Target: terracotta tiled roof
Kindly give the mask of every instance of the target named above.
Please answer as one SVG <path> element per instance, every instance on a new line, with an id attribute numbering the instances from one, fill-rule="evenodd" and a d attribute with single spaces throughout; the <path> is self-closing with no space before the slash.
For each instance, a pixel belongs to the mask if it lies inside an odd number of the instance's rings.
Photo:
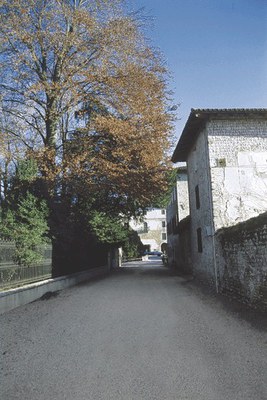
<path id="1" fill-rule="evenodd" d="M 172 156 L 171 160 L 175 163 L 179 161 L 186 161 L 187 156 L 190 149 L 192 147 L 200 132 L 204 127 L 207 121 L 214 118 L 219 119 L 238 117 L 239 118 L 252 118 L 267 119 L 267 108 L 252 108 L 250 109 L 192 109 L 177 145 Z"/>

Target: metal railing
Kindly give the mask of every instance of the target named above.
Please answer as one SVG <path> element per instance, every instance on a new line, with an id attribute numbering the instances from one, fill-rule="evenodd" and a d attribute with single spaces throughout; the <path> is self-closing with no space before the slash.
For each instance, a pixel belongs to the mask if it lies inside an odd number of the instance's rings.
<path id="1" fill-rule="evenodd" d="M 52 245 L 44 245 L 40 246 L 40 252 L 41 250 L 43 260 L 39 263 L 29 266 L 20 266 L 14 262 L 15 252 L 15 243 L 12 241 L 2 240 L 1 238 L 0 243 L 0 291 L 5 290 L 11 288 L 46 279 L 52 276 Z"/>

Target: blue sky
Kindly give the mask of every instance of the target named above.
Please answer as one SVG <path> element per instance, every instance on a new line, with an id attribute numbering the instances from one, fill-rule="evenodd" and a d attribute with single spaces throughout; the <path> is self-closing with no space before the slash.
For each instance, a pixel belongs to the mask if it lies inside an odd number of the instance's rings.
<path id="1" fill-rule="evenodd" d="M 145 6 L 145 14 L 153 17 L 152 25 L 148 27 L 147 33 L 151 39 L 153 44 L 162 50 L 173 77 L 171 84 L 174 94 L 174 103 L 182 103 L 177 112 L 179 120 L 176 125 L 176 134 L 178 138 L 192 108 L 267 108 L 267 0 L 130 0 L 135 9 Z"/>

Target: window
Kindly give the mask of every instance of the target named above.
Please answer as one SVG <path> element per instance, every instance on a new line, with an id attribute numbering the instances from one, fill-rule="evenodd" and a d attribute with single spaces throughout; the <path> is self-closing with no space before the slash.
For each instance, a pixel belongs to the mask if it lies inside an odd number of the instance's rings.
<path id="1" fill-rule="evenodd" d="M 198 184 L 195 188 L 196 205 L 196 208 L 199 209 L 200 207 L 200 200 L 199 191 L 199 187 Z"/>
<path id="2" fill-rule="evenodd" d="M 161 214 L 165 215 L 165 209 L 162 209 L 161 212 Z"/>
<path id="3" fill-rule="evenodd" d="M 148 231 L 148 223 L 146 222 L 144 222 L 144 233 L 147 233 Z"/>
<path id="4" fill-rule="evenodd" d="M 203 252 L 202 239 L 202 235 L 201 228 L 198 228 L 197 231 L 197 238 L 198 252 L 201 253 Z"/>
<path id="5" fill-rule="evenodd" d="M 164 221 L 162 221 L 162 227 L 165 228 L 166 226 L 166 222 Z"/>
<path id="6" fill-rule="evenodd" d="M 224 158 L 220 158 L 222 159 L 216 159 L 216 166 L 219 167 L 226 167 L 226 159 Z"/>
<path id="7" fill-rule="evenodd" d="M 166 240 L 167 238 L 167 237 L 166 233 L 162 233 L 162 240 Z"/>

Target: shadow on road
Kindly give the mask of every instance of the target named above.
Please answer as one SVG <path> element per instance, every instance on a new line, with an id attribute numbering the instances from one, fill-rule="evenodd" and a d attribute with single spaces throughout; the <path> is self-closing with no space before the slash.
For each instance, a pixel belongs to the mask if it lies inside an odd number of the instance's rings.
<path id="1" fill-rule="evenodd" d="M 214 290 L 207 286 L 201 283 L 194 279 L 190 279 L 179 282 L 179 284 L 186 287 L 203 300 L 209 301 L 209 302 L 213 301 L 220 305 L 225 310 L 241 320 L 245 321 L 255 328 L 261 331 L 267 331 L 267 315 L 266 311 L 261 310 L 252 308 L 238 300 L 227 296 L 222 294 L 217 294 Z"/>
<path id="2" fill-rule="evenodd" d="M 255 328 L 261 331 L 267 331 L 267 313 L 256 309 L 252 309 L 236 300 L 221 294 L 217 294 L 214 290 L 202 284 L 196 280 L 190 275 L 178 275 L 177 272 L 171 270 L 162 265 L 161 260 L 148 260 L 150 261 L 124 263 L 122 267 L 113 269 L 109 274 L 94 278 L 84 282 L 79 283 L 77 286 L 90 286 L 101 280 L 119 277 L 120 280 L 131 278 L 131 277 L 138 280 L 156 279 L 161 280 L 173 278 L 173 282 L 177 285 L 177 293 L 183 286 L 193 296 L 195 296 L 200 301 L 210 305 L 208 306 L 221 308 L 235 316 L 235 318 L 245 321 Z"/>
<path id="3" fill-rule="evenodd" d="M 238 318 L 247 322 L 255 328 L 262 331 L 267 331 L 267 312 L 259 309 L 253 309 L 247 305 L 246 305 L 235 299 L 222 294 L 217 294 L 215 291 L 194 279 L 191 275 L 179 275 L 170 269 L 163 266 L 161 262 L 151 260 L 151 261 L 139 263 L 129 263 L 123 264 L 123 267 L 118 269 L 115 273 L 124 274 L 128 276 L 131 274 L 138 275 L 142 278 L 161 278 L 172 277 L 181 278 L 177 280 L 177 285 L 181 286 L 186 287 L 193 294 L 198 297 L 203 301 L 206 301 L 210 303 L 214 302 L 214 304 L 223 307 L 224 310 L 234 315 Z M 177 291 L 180 288 L 177 286 Z"/>

